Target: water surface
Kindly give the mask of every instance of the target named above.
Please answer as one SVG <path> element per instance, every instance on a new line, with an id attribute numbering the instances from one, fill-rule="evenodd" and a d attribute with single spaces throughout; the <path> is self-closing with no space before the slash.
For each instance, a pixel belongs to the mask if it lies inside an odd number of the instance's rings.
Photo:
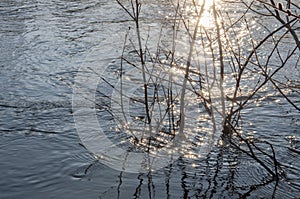
<path id="1" fill-rule="evenodd" d="M 275 182 L 266 183 L 268 175 L 254 160 L 227 144 L 213 147 L 211 152 L 203 158 L 196 159 L 188 157 L 180 158 L 167 167 L 152 173 L 131 174 L 114 170 L 96 160 L 82 145 L 76 130 L 72 113 L 72 87 L 78 69 L 88 62 L 95 64 L 112 65 L 118 62 L 127 29 L 134 26 L 126 14 L 114 1 L 93 0 L 77 1 L 50 0 L 52 1 L 4 0 L 0 2 L 0 17 L 1 21 L 0 36 L 0 166 L 1 173 L 0 188 L 0 198 L 140 198 L 259 198 L 270 198 L 275 191 L 275 198 L 299 198 L 300 186 L 299 182 L 300 164 L 299 154 L 288 148 L 300 148 L 300 114 L 282 99 L 278 100 L 275 93 L 265 99 L 249 106 L 243 110 L 247 117 L 243 119 L 243 126 L 249 135 L 265 139 L 274 145 L 278 161 L 284 163 L 285 175 L 276 186 Z M 142 20 L 151 27 L 156 27 L 161 16 L 169 16 L 170 7 L 165 7 L 166 2 L 156 2 L 148 1 Z M 91 59 L 91 52 L 97 52 L 98 56 Z M 287 68 L 286 75 L 291 77 L 298 74 L 290 74 Z M 299 100 L 299 93 L 293 97 Z M 152 13 L 159 13 L 153 17 Z"/>

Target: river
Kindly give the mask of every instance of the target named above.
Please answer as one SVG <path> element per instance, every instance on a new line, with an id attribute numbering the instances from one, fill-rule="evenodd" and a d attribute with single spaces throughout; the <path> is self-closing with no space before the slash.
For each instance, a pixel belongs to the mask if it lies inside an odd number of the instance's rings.
<path id="1" fill-rule="evenodd" d="M 82 143 L 74 122 L 74 107 L 72 107 L 73 90 L 78 71 L 83 65 L 112 66 L 117 63 L 121 54 L 126 31 L 135 27 L 129 17 L 115 1 L 93 0 L 1 0 L 0 5 L 0 126 L 0 199 L 17 198 L 61 198 L 65 199 L 86 198 L 144 198 L 262 198 L 300 198 L 300 157 L 298 152 L 292 151 L 289 147 L 300 150 L 300 113 L 282 98 L 278 99 L 273 94 L 243 110 L 246 115 L 243 126 L 250 135 L 267 140 L 274 145 L 278 161 L 283 163 L 285 173 L 279 182 L 265 183 L 268 175 L 253 159 L 228 145 L 214 146 L 200 158 L 180 157 L 162 168 L 148 173 L 123 172 L 110 167 L 102 162 L 96 160 L 94 156 Z M 145 14 L 142 20 L 152 28 L 156 26 L 161 17 L 168 16 L 171 11 L 166 1 L 145 1 Z M 296 74 L 286 69 L 286 74 L 299 80 L 299 63 L 295 68 Z M 293 96 L 299 107 L 299 92 Z"/>

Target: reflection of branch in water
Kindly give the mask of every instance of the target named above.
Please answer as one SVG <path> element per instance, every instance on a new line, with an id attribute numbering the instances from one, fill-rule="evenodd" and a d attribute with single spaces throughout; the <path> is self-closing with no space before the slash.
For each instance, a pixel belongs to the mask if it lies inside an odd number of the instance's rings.
<path id="1" fill-rule="evenodd" d="M 234 147 L 250 157 L 254 160 L 268 172 L 271 176 L 272 177 L 268 179 L 259 184 L 253 185 L 250 186 L 250 190 L 243 195 L 243 197 L 244 197 L 248 196 L 251 192 L 255 190 L 259 187 L 265 186 L 271 183 L 271 182 L 275 182 L 274 188 L 273 191 L 272 198 L 274 198 L 281 175 L 285 175 L 281 169 L 281 173 L 279 173 L 280 165 L 281 165 L 277 160 L 273 145 L 266 141 L 253 140 L 245 138 L 240 134 L 231 126 L 233 128 L 231 128 L 236 137 L 233 137 L 227 138 L 223 135 L 223 139 L 226 139 Z M 257 144 L 262 143 L 268 145 L 268 146 L 271 150 L 272 154 L 269 154 L 264 150 L 257 145 Z M 242 148 L 242 143 L 246 145 L 247 149 Z M 234 138 L 238 138 L 237 144 L 234 140 Z M 259 157 L 259 155 L 261 155 L 264 157 Z M 267 165 L 271 163 L 271 166 Z"/>
<path id="2" fill-rule="evenodd" d="M 169 199 L 170 197 L 170 177 L 172 173 L 173 169 L 173 164 L 170 164 L 165 170 L 165 175 L 166 179 L 165 177 L 166 194 L 167 195 L 166 199 Z"/>
<path id="3" fill-rule="evenodd" d="M 280 164 L 277 160 L 275 154 L 275 152 L 272 145 L 269 143 L 265 141 L 263 142 L 266 143 L 270 147 L 272 151 L 272 155 L 270 155 L 266 153 L 260 148 L 257 146 L 255 142 L 248 139 L 243 138 L 241 135 L 238 135 L 238 138 L 241 139 L 242 142 L 245 143 L 248 149 L 248 151 L 245 149 L 243 149 L 231 139 L 229 142 L 235 147 L 247 155 L 252 158 L 264 168 L 272 177 L 272 179 L 278 181 L 280 176 L 279 177 L 278 168 L 280 165 Z M 272 165 L 274 168 L 269 167 L 264 161 L 264 159 L 258 157 L 258 153 L 255 153 L 254 149 L 255 149 L 259 152 L 260 152 L 267 157 L 268 157 L 272 160 L 274 165 Z"/>
<path id="4" fill-rule="evenodd" d="M 252 192 L 258 189 L 258 188 L 266 186 L 275 181 L 271 180 L 273 179 L 269 180 L 265 181 L 267 182 L 263 182 L 259 184 L 251 185 L 249 191 L 248 191 L 241 196 L 241 198 L 246 198 L 250 196 Z M 271 198 L 273 199 L 277 188 L 278 183 L 277 182 L 274 188 L 273 193 Z"/>
<path id="5" fill-rule="evenodd" d="M 123 171 L 121 171 L 118 177 L 119 177 L 119 183 L 117 189 L 117 199 L 121 198 L 120 197 L 120 190 L 122 183 Z"/>
<path id="6" fill-rule="evenodd" d="M 213 188 L 212 186 L 211 191 L 209 198 L 213 198 L 214 194 L 217 193 L 218 186 L 217 177 L 222 167 L 223 161 L 219 161 L 222 160 L 223 152 L 222 154 L 221 149 L 217 156 L 215 168 L 215 174 L 213 176 L 212 180 L 213 184 Z M 212 183 L 210 183 L 210 187 L 212 184 Z"/>
<path id="7" fill-rule="evenodd" d="M 226 150 L 228 150 L 227 160 L 228 164 L 228 180 L 226 188 L 228 188 L 228 191 L 234 193 L 235 189 L 235 180 L 237 169 L 238 168 L 240 163 L 238 155 L 239 154 L 235 152 L 237 151 L 230 151 L 231 149 L 231 147 L 223 146 L 225 147 L 226 147 Z M 224 149 L 222 146 L 222 150 L 224 150 Z M 223 161 L 224 163 L 224 160 Z"/>
<path id="8" fill-rule="evenodd" d="M 210 172 L 211 170 L 209 168 L 209 164 L 210 154 L 212 153 L 210 153 L 205 160 L 206 164 L 206 173 L 205 171 L 206 176 L 210 176 Z M 207 197 L 208 193 L 209 190 L 211 186 L 211 182 L 210 178 L 207 178 L 208 186 L 206 190 L 205 189 L 203 196 L 204 194 L 205 198 Z"/>
<path id="9" fill-rule="evenodd" d="M 181 170 L 182 174 L 180 175 L 182 175 L 181 180 L 181 186 L 183 190 L 183 194 L 182 198 L 186 199 L 189 198 L 189 190 L 186 184 L 186 179 L 188 178 L 187 174 L 185 170 L 185 166 L 186 164 L 181 156 L 179 159 L 179 166 Z"/>
<path id="10" fill-rule="evenodd" d="M 140 198 L 141 190 L 141 188 L 143 184 L 143 180 L 142 175 L 144 174 L 139 174 L 138 178 L 136 179 L 139 179 L 139 183 L 135 190 L 135 192 L 133 196 L 134 196 L 134 199 L 136 199 Z"/>
<path id="11" fill-rule="evenodd" d="M 148 189 L 149 199 L 155 198 L 155 187 L 152 179 L 152 175 L 151 171 L 147 174 L 148 182 Z M 153 194 L 153 198 L 152 196 Z"/>
<path id="12" fill-rule="evenodd" d="M 140 198 L 142 189 L 143 181 L 143 177 L 142 179 L 143 174 L 138 174 L 140 175 L 136 178 L 140 180 L 139 185 L 137 186 L 133 195 L 134 197 L 134 199 Z"/>
<path id="13" fill-rule="evenodd" d="M 88 173 L 88 172 L 92 167 L 98 163 L 100 162 L 96 159 L 97 160 L 95 160 L 88 165 L 84 170 L 83 172 L 79 172 L 77 171 L 76 173 L 72 174 L 72 177 L 76 178 L 80 178 L 80 179 L 85 177 Z M 83 144 L 82 146 L 84 147 Z"/>

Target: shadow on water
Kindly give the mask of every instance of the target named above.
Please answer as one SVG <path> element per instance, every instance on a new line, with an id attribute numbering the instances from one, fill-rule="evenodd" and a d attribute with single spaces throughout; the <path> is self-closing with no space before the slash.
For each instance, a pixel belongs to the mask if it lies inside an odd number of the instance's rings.
<path id="1" fill-rule="evenodd" d="M 112 43 L 122 30 L 129 28 L 129 19 L 114 1 L 66 1 L 60 0 L 40 1 L 2 0 L 0 4 L 0 83 L 0 168 L 1 172 L 0 187 L 0 198 L 116 198 L 133 198 L 137 199 L 148 198 L 259 198 L 300 198 L 300 185 L 299 180 L 300 162 L 299 114 L 270 97 L 252 106 L 259 107 L 257 112 L 251 111 L 251 106 L 243 111 L 250 117 L 242 119 L 248 137 L 257 136 L 272 143 L 276 151 L 276 157 L 280 164 L 280 181 L 273 180 L 262 166 L 221 137 L 218 143 L 207 156 L 198 159 L 181 157 L 166 167 L 154 172 L 137 174 L 116 171 L 97 161 L 81 144 L 74 125 L 71 102 L 72 88 L 77 71 L 91 49 L 98 48 L 105 63 L 113 65 L 112 60 L 120 56 L 119 44 Z M 149 3 L 148 12 L 157 12 L 164 16 L 163 1 L 158 5 Z M 154 19 L 146 15 L 143 19 L 153 26 L 157 25 Z M 261 143 L 260 147 L 270 152 L 268 145 Z M 272 165 L 269 158 L 263 158 L 265 164 Z M 93 60 L 86 60 L 91 62 L 100 60 L 96 58 Z M 285 114 L 279 114 L 278 108 Z M 270 130 L 270 123 L 274 128 Z M 104 49 L 110 49 L 109 53 Z"/>

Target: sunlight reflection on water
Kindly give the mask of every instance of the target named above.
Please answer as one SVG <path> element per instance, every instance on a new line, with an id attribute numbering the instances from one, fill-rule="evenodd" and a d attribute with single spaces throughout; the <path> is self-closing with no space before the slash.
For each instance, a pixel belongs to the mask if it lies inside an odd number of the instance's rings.
<path id="1" fill-rule="evenodd" d="M 212 9 L 213 9 L 213 7 L 214 3 L 217 8 L 218 6 L 219 0 L 199 0 L 198 2 L 200 7 L 202 7 L 204 3 L 204 11 L 200 20 L 200 26 L 207 28 L 213 28 L 214 26 L 215 21 L 214 21 Z"/>
<path id="2" fill-rule="evenodd" d="M 115 73 L 106 73 L 105 80 L 117 79 L 119 74 L 116 70 L 119 66 L 118 58 L 121 54 L 124 36 L 129 28 L 133 30 L 133 23 L 114 1 L 62 1 L 58 0 L 44 1 L 0 1 L 2 25 L 0 33 L 0 102 L 0 146 L 2 178 L 0 180 L 0 197 L 9 198 L 174 198 L 182 197 L 213 198 L 228 197 L 233 198 L 270 196 L 274 190 L 274 183 L 260 185 L 269 177 L 261 166 L 246 155 L 234 149 L 224 140 L 219 141 L 217 146 L 205 152 L 199 150 L 212 130 L 210 118 L 203 106 L 196 110 L 192 104 L 189 108 L 189 117 L 187 135 L 192 144 L 182 148 L 184 155 L 168 166 L 153 173 L 131 174 L 117 171 L 99 162 L 82 145 L 75 130 L 71 102 L 72 89 L 77 70 L 84 60 L 86 65 L 114 68 Z M 276 198 L 299 198 L 299 189 L 300 157 L 296 149 L 300 150 L 300 116 L 273 87 L 272 83 L 263 87 L 258 94 L 241 112 L 241 133 L 250 139 L 261 138 L 274 144 L 277 158 L 285 169 L 276 191 Z M 143 45 L 148 44 L 150 50 L 157 49 L 159 38 L 166 49 L 159 57 L 163 64 L 170 64 L 170 50 L 174 18 L 174 13 L 167 1 L 154 1 L 148 0 L 143 2 L 141 19 L 143 23 L 141 29 L 143 38 L 150 36 L 150 40 L 145 39 Z M 228 55 L 230 50 L 235 50 L 244 63 L 246 56 L 251 51 L 250 32 L 256 44 L 269 31 L 260 24 L 266 25 L 270 29 L 278 27 L 277 23 L 264 18 L 247 15 L 248 23 L 236 23 L 236 30 L 228 33 L 229 39 L 222 41 L 232 43 L 224 54 Z M 214 66 L 218 68 L 218 56 L 212 57 L 211 47 L 216 49 L 212 16 L 208 7 L 206 20 L 201 22 L 207 33 L 201 33 L 203 38 L 207 34 L 210 38 L 201 40 L 201 36 L 197 37 L 197 45 L 200 49 L 195 49 L 193 64 L 193 69 L 205 75 L 206 66 L 210 83 L 212 83 Z M 111 96 L 111 86 L 98 84 L 96 99 L 91 105 L 97 109 L 97 118 L 104 121 L 101 127 L 106 129 L 106 134 L 118 147 L 128 147 L 130 138 L 116 127 L 114 119 L 105 108 L 112 102 L 105 95 Z M 236 98 L 232 99 L 233 87 L 237 73 L 233 69 L 225 72 L 225 91 L 229 98 L 226 103 L 231 104 L 233 100 L 239 103 L 247 98 L 257 83 L 263 81 L 262 72 L 257 71 L 255 59 L 242 78 L 248 80 L 241 83 L 241 91 Z M 287 89 L 284 84 L 279 84 L 285 94 L 299 104 L 299 54 L 295 53 L 282 72 L 276 76 L 276 80 L 286 82 L 293 87 L 294 91 Z M 181 28 L 175 40 L 179 51 L 175 53 L 179 67 L 185 69 L 189 38 Z M 220 8 L 227 10 L 233 21 L 243 14 L 243 4 L 227 3 Z M 265 63 L 268 58 L 268 51 L 275 42 L 271 40 L 256 53 Z M 278 46 L 279 51 L 287 53 L 289 47 L 294 45 L 292 37 L 287 34 L 282 45 Z M 130 105 L 131 113 L 134 122 L 142 118 L 136 113 L 142 109 L 131 101 Z M 266 71 L 271 72 L 278 67 L 282 60 L 279 57 L 269 60 L 270 68 Z M 129 81 L 139 80 L 134 72 L 125 78 Z M 217 100 L 219 94 L 219 88 L 210 91 Z M 167 135 L 156 139 L 163 142 L 171 140 Z M 93 50 L 97 52 L 87 60 L 86 55 Z M 264 10 L 262 6 L 255 6 L 256 11 Z M 202 91 L 205 97 L 209 96 L 209 91 Z M 140 88 L 134 90 L 136 95 L 141 92 Z M 183 69 L 172 69 L 175 74 Z M 262 145 L 266 151 L 271 149 L 266 145 Z M 131 51 L 132 46 L 128 45 L 126 50 Z M 195 96 L 191 96 L 190 102 L 194 102 Z M 195 20 L 194 16 L 186 15 L 192 18 L 190 22 Z M 120 162 L 121 156 L 114 161 Z M 213 40 L 212 47 L 208 44 Z M 189 28 L 194 27 L 191 22 Z M 300 11 L 292 9 L 295 13 Z M 230 64 L 230 59 L 225 63 Z M 221 117 L 217 122 L 221 123 Z"/>

